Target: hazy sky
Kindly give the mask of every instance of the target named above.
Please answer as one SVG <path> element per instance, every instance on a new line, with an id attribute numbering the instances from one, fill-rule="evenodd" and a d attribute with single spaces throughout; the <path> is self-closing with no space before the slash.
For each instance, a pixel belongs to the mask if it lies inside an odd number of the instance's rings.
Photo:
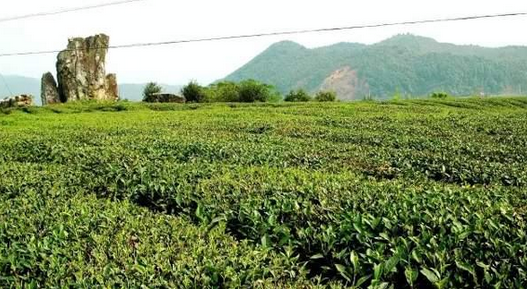
<path id="1" fill-rule="evenodd" d="M 39 50 L 64 49 L 69 37 L 106 33 L 111 37 L 110 42 L 115 45 L 142 42 L 149 42 L 239 34 L 366 24 L 385 22 L 451 17 L 491 13 L 527 12 L 527 2 L 518 0 L 449 0 L 435 1 L 413 0 L 365 0 L 361 1 L 341 0 L 308 1 L 304 0 L 268 0 L 264 1 L 238 0 L 213 1 L 195 0 L 190 1 L 146 0 L 141 2 L 65 14 L 0 23 L 0 53 Z M 155 81 L 172 84 L 182 84 L 193 78 L 204 84 L 225 76 L 238 68 L 275 42 L 282 40 L 292 40 L 309 47 L 317 47 L 339 42 L 374 43 L 399 33 L 411 33 L 434 38 L 442 42 L 488 46 L 527 45 L 527 38 L 524 29 L 527 25 L 527 17 L 512 18 L 380 28 L 318 34 L 223 41 L 157 47 L 110 50 L 107 71 L 117 73 L 119 83 Z M 45 11 L 110 2 L 115 0 L 0 0 L 0 18 Z M 0 58 L 0 73 L 39 77 L 46 71 L 55 72 L 55 54 L 17 57 Z"/>

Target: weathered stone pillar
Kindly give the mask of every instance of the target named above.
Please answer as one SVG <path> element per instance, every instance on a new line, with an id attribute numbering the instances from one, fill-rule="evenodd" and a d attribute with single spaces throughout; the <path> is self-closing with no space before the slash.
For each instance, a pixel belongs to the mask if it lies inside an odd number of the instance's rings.
<path id="1" fill-rule="evenodd" d="M 44 105 L 56 103 L 60 103 L 61 101 L 59 95 L 57 84 L 53 75 L 49 72 L 47 72 L 42 76 L 41 83 L 41 95 L 42 105 Z"/>
<path id="2" fill-rule="evenodd" d="M 105 63 L 109 42 L 109 37 L 103 34 L 99 34 L 88 38 L 74 38 L 70 39 L 66 50 L 60 52 L 57 58 L 57 75 L 59 96 L 62 102 L 82 100 L 117 100 L 118 96 L 116 75 L 106 75 Z"/>

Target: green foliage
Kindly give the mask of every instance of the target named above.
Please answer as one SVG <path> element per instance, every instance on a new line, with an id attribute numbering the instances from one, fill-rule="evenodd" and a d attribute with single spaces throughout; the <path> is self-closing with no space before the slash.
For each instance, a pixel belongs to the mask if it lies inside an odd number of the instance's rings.
<path id="1" fill-rule="evenodd" d="M 177 95 L 166 93 L 168 94 L 162 94 L 152 95 L 147 98 L 144 102 L 157 103 L 184 103 L 185 101 L 186 100 L 182 97 Z"/>
<path id="2" fill-rule="evenodd" d="M 322 102 L 332 102 L 336 101 L 337 97 L 336 93 L 331 91 L 319 91 L 315 96 L 315 101 Z"/>
<path id="3" fill-rule="evenodd" d="M 447 93 L 441 92 L 435 92 L 430 95 L 430 98 L 435 99 L 445 99 L 449 98 L 449 95 Z"/>
<path id="4" fill-rule="evenodd" d="M 187 85 L 182 88 L 181 92 L 188 103 L 189 102 L 201 103 L 208 102 L 276 102 L 282 99 L 279 93 L 275 90 L 273 86 L 262 83 L 252 80 L 247 80 L 239 83 L 224 81 L 212 84 L 206 87 L 201 86 L 197 82 L 192 81 Z M 179 102 L 179 99 L 172 100 L 160 101 L 156 98 L 150 97 L 147 102 Z"/>
<path id="5" fill-rule="evenodd" d="M 303 89 L 300 89 L 296 90 L 292 90 L 285 96 L 284 101 L 289 102 L 307 102 L 312 100 L 311 96 L 304 90 Z"/>
<path id="6" fill-rule="evenodd" d="M 194 102 L 199 103 L 208 101 L 207 96 L 207 94 L 205 88 L 200 85 L 195 81 L 192 81 L 182 88 L 181 92 L 182 94 L 185 98 L 187 102 Z"/>
<path id="7" fill-rule="evenodd" d="M 527 174 L 525 170 L 527 133 L 527 98 L 490 98 L 384 102 L 280 104 L 172 104 L 96 103 L 66 104 L 36 109 L 30 113 L 15 109 L 0 119 L 0 287 L 56 287 L 279 288 L 340 288 L 344 287 L 421 288 L 526 288 L 527 247 Z"/>
<path id="8" fill-rule="evenodd" d="M 398 101 L 403 99 L 399 89 L 396 89 L 394 94 L 393 94 L 391 99 L 395 101 Z"/>
<path id="9" fill-rule="evenodd" d="M 357 72 L 358 80 L 367 84 L 368 89 L 357 90 L 355 98 L 360 99 L 367 95 L 374 95 L 382 99 L 392 98 L 394 90 L 399 89 L 401 95 L 427 96 L 436 91 L 442 91 L 454 96 L 470 96 L 476 91 L 482 91 L 487 95 L 511 95 L 520 94 L 527 86 L 525 71 L 527 71 L 527 47 L 486 48 L 473 46 L 459 46 L 437 42 L 432 39 L 410 35 L 401 35 L 373 45 L 365 45 L 354 43 L 341 43 L 325 47 L 309 49 L 293 42 L 281 42 L 274 44 L 241 68 L 226 77 L 226 80 L 237 81 L 250 78 L 274 85 L 284 94 L 297 87 L 300 82 L 308 92 L 317 91 L 328 77 L 334 72 L 346 66 Z"/>
<path id="10" fill-rule="evenodd" d="M 239 83 L 239 87 L 240 101 L 243 102 L 261 102 L 276 101 L 280 96 L 276 91 L 273 86 L 259 82 L 255 80 L 249 79 L 250 80 L 245 80 Z"/>
<path id="11" fill-rule="evenodd" d="M 238 84 L 233 82 L 226 81 L 222 81 L 211 85 L 207 88 L 207 92 L 212 102 L 240 102 L 240 88 Z"/>
<path id="12" fill-rule="evenodd" d="M 177 288 L 217 287 L 222 284 L 229 287 L 251 286 L 259 278 L 270 281 L 280 278 L 286 278 L 285 271 L 291 269 L 290 265 L 282 263 L 268 264 L 273 257 L 280 261 L 276 254 L 258 250 L 246 243 L 239 244 L 231 237 L 223 233 L 223 224 L 210 229 L 203 225 L 196 225 L 186 220 L 154 213 L 125 201 L 121 202 L 99 199 L 95 196 L 78 194 L 68 197 L 62 195 L 64 191 L 44 192 L 45 198 L 34 191 L 30 191 L 15 198 L 1 201 L 0 222 L 11 225 L 0 227 L 0 237 L 9 238 L 9 243 L 1 242 L 0 247 L 0 283 L 1 287 L 80 287 L 85 288 L 100 287 L 127 288 L 154 287 Z M 242 278 L 248 275 L 253 278 Z"/>
<path id="13" fill-rule="evenodd" d="M 152 82 L 148 82 L 150 83 L 147 83 L 143 90 L 143 101 L 146 102 L 151 102 L 153 94 L 160 93 L 162 92 L 162 87 L 157 84 L 158 83 Z"/>

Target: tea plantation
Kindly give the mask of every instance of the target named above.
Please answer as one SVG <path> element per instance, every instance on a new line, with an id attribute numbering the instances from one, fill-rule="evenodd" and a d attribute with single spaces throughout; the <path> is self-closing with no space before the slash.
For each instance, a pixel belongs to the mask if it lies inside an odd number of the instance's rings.
<path id="1" fill-rule="evenodd" d="M 527 288 L 527 98 L 495 98 L 491 99 L 421 100 L 381 102 L 280 104 L 207 104 L 201 105 L 163 104 L 100 103 L 71 104 L 0 112 L 0 288 L 94 287 L 119 288 L 472 288 Z"/>

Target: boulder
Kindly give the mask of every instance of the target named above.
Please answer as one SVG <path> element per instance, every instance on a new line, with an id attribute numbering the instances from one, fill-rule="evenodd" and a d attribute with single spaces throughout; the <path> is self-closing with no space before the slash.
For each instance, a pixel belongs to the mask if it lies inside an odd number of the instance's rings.
<path id="1" fill-rule="evenodd" d="M 58 91 L 62 102 L 84 100 L 117 100 L 118 96 L 116 76 L 112 74 L 106 76 L 105 62 L 109 44 L 109 36 L 102 34 L 84 38 L 75 38 L 69 39 L 67 49 L 59 53 L 57 59 L 57 69 Z"/>
<path id="2" fill-rule="evenodd" d="M 28 95 L 22 94 L 24 95 L 20 95 L 6 98 L 2 100 L 0 100 L 0 108 L 22 107 L 33 106 L 34 104 L 34 99 L 32 95 Z"/>
<path id="3" fill-rule="evenodd" d="M 58 90 L 57 84 L 53 75 L 49 72 L 47 72 L 42 76 L 41 83 L 41 95 L 42 105 L 52 104 L 55 103 L 59 103 L 61 102 Z"/>

